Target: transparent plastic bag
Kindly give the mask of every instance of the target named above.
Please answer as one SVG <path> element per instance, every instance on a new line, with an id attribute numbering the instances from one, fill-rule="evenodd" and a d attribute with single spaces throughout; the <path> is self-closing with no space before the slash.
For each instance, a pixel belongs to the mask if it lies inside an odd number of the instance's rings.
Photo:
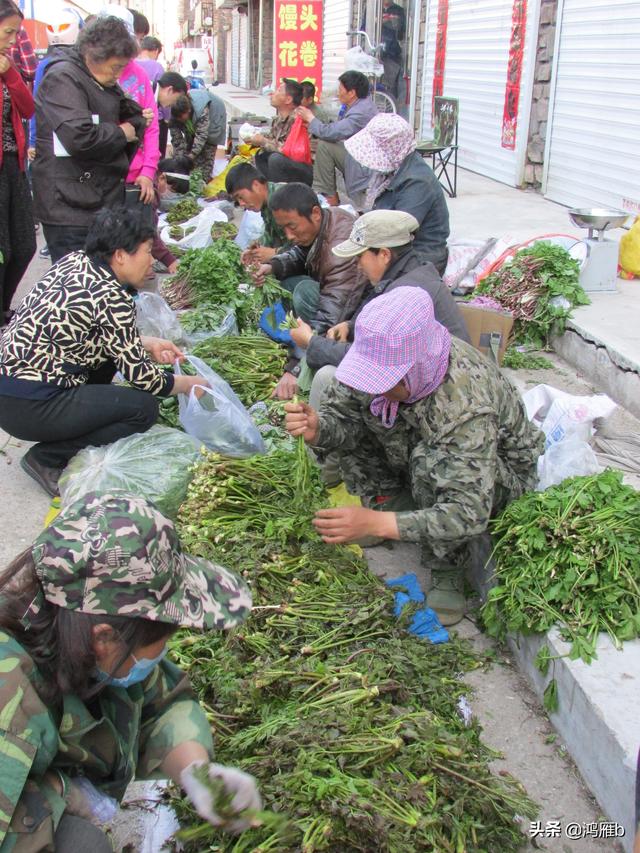
<path id="1" fill-rule="evenodd" d="M 359 71 L 366 75 L 372 74 L 378 77 L 384 75 L 384 65 L 378 61 L 375 57 L 365 53 L 361 46 L 354 46 L 346 51 L 345 56 L 345 70 L 354 70 Z"/>
<path id="2" fill-rule="evenodd" d="M 188 396 L 184 394 L 179 394 L 179 420 L 186 432 L 199 440 L 209 448 L 225 456 L 240 458 L 266 453 L 265 444 L 249 413 L 229 385 L 202 360 L 193 356 L 187 356 L 187 360 L 204 379 L 209 383 L 209 387 L 197 386 L 203 392 L 199 397 L 194 387 Z M 174 370 L 177 375 L 181 375 L 180 363 L 176 362 Z"/>
<path id="3" fill-rule="evenodd" d="M 193 348 L 199 343 L 213 337 L 217 337 L 238 336 L 239 332 L 235 310 L 230 307 L 221 322 L 220 325 L 213 329 L 202 330 L 184 333 L 186 342 L 189 348 Z"/>
<path id="4" fill-rule="evenodd" d="M 105 446 L 85 448 L 72 458 L 60 478 L 60 494 L 63 508 L 92 491 L 105 492 L 122 491 L 143 497 L 152 502 L 169 518 L 175 519 L 180 506 L 183 502 L 192 476 L 191 469 L 199 454 L 199 443 L 191 437 L 178 430 L 162 426 L 155 426 L 146 432 L 132 435 Z"/>
<path id="5" fill-rule="evenodd" d="M 576 436 L 572 436 L 551 445 L 538 460 L 538 474 L 539 478 L 538 491 L 543 491 L 551 486 L 560 484 L 566 479 L 576 476 L 586 476 L 599 473 L 602 469 L 592 448 L 587 443 Z"/>
<path id="6" fill-rule="evenodd" d="M 137 324 L 140 335 L 159 337 L 176 343 L 184 339 L 184 333 L 181 327 L 178 317 L 161 295 L 157 293 L 147 292 L 140 292 L 136 298 L 136 306 Z"/>

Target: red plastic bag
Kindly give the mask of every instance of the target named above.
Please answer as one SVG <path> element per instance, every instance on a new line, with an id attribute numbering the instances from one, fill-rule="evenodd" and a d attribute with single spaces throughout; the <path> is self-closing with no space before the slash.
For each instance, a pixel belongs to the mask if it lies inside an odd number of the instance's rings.
<path id="1" fill-rule="evenodd" d="M 302 120 L 298 115 L 294 121 L 290 132 L 285 142 L 281 151 L 282 154 L 297 162 L 305 163 L 311 165 L 312 161 L 309 134 L 306 126 Z"/>

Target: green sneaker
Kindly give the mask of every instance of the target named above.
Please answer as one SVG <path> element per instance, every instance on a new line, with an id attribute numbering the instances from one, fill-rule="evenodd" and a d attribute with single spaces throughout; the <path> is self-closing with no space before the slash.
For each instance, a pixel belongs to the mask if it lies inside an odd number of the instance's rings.
<path id="1" fill-rule="evenodd" d="M 442 625 L 446 627 L 454 625 L 461 621 L 465 613 L 465 598 L 463 593 L 464 569 L 460 567 L 453 567 L 445 569 L 432 569 L 431 576 L 431 587 L 427 594 L 427 605 L 435 611 Z"/>

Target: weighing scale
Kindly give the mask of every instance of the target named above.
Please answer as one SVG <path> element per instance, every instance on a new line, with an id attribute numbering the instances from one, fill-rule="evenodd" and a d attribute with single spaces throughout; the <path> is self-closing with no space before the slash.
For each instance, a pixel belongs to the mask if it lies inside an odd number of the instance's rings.
<path id="1" fill-rule="evenodd" d="M 585 291 L 616 291 L 619 245 L 617 241 L 604 239 L 604 234 L 607 229 L 621 227 L 630 215 L 622 210 L 599 208 L 583 208 L 568 210 L 571 221 L 578 227 L 588 229 L 588 237 L 575 246 L 574 249 L 580 248 L 581 257 L 577 257 L 575 251 L 570 252 L 581 263 L 580 282 Z M 594 232 L 599 232 L 596 238 Z"/>

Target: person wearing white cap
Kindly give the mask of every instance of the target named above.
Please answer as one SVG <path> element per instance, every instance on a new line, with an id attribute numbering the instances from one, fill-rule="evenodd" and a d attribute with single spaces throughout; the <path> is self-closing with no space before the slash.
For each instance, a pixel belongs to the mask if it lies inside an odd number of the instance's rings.
<path id="1" fill-rule="evenodd" d="M 411 214 L 417 219 L 419 226 L 415 234 L 414 249 L 422 254 L 424 261 L 432 262 L 440 274 L 444 274 L 448 257 L 447 240 L 449 236 L 449 214 L 443 189 L 433 171 L 415 150 L 416 144 L 413 130 L 405 120 L 396 114 L 380 114 L 372 119 L 364 128 L 345 142 L 346 151 L 359 165 L 372 171 L 364 204 L 364 210 L 378 209 L 401 210 Z"/>

